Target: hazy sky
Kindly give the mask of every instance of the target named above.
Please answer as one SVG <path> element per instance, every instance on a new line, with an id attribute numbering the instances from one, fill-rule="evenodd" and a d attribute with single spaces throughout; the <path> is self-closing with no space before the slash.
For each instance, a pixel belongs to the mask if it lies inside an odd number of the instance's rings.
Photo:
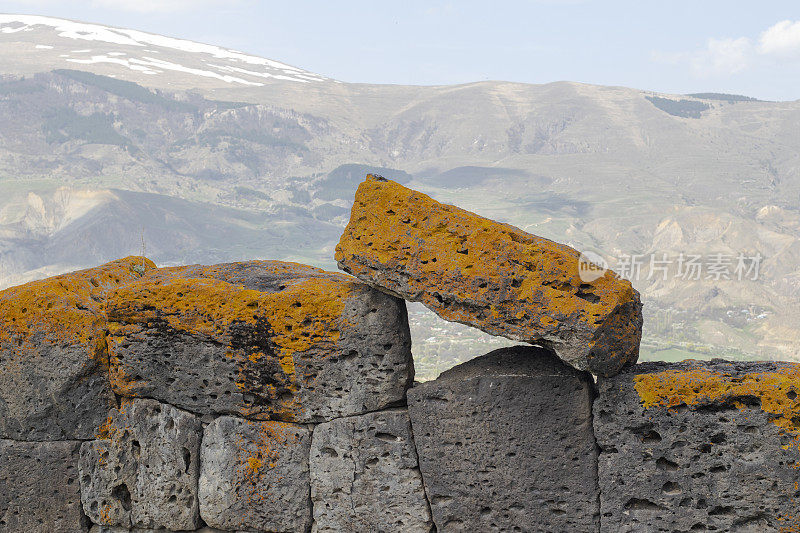
<path id="1" fill-rule="evenodd" d="M 567 80 L 680 93 L 708 91 L 738 93 L 767 99 L 800 100 L 800 5 L 799 1 L 674 0 L 670 2 L 581 0 L 475 1 L 325 1 L 183 0 L 162 2 L 153 0 L 117 0 L 61 1 L 48 0 L 0 1 L 0 12 L 41 14 L 133 28 L 235 48 L 292 64 L 342 81 L 411 84 L 449 84 L 491 79 L 536 83 Z"/>

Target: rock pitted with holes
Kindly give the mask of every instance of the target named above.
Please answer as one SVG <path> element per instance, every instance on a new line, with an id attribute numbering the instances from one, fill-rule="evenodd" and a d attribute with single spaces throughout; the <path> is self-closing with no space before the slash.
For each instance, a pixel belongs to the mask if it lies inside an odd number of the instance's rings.
<path id="1" fill-rule="evenodd" d="M 109 298 L 111 382 L 116 393 L 124 396 L 151 397 L 200 414 L 233 414 L 255 419 L 314 422 L 381 409 L 401 401 L 414 376 L 405 303 L 346 276 L 299 264 L 274 261 L 253 261 L 209 266 L 196 266 L 158 269 L 135 283 L 115 291 Z"/>
<path id="2" fill-rule="evenodd" d="M 107 377 L 106 320 L 103 307 L 107 293 L 117 287 L 136 280 L 155 265 L 148 260 L 138 257 L 129 257 L 94 268 L 53 277 L 0 291 L 0 438 L 37 441 L 93 438 L 100 424 L 105 421 L 113 400 Z"/>
<path id="3" fill-rule="evenodd" d="M 379 177 L 370 175 L 358 188 L 349 223 L 336 249 L 336 260 L 341 268 L 362 280 L 409 300 L 421 302 L 444 318 L 479 328 L 491 334 L 547 346 L 576 368 L 602 375 L 612 375 L 637 360 L 642 322 L 640 298 L 630 283 L 607 270 L 588 282 L 580 277 L 580 254 L 568 246 L 526 233 L 515 227 L 490 220 L 456 207 L 439 203 L 425 195 Z"/>
<path id="4" fill-rule="evenodd" d="M 176 530 L 191 530 L 200 527 L 197 493 L 202 426 L 199 418 L 153 399 L 124 400 L 119 409 L 113 410 L 102 430 L 99 439 L 82 443 L 80 455 L 81 494 L 84 510 L 93 523 L 110 526 Z"/>
<path id="5" fill-rule="evenodd" d="M 800 364 L 762 362 L 734 363 L 715 360 L 710 362 L 690 361 L 679 363 L 644 363 L 613 378 L 600 380 L 598 397 L 594 407 L 595 430 L 600 448 L 599 473 L 601 493 L 602 531 L 606 533 L 679 531 L 784 532 L 800 531 L 800 422 Z"/>
<path id="6" fill-rule="evenodd" d="M 593 391 L 591 375 L 570 367 L 542 348 L 521 346 L 493 351 L 445 372 L 437 380 L 416 386 L 408 392 L 409 410 L 422 473 L 436 528 L 440 533 L 461 532 L 538 531 L 587 533 L 596 531 L 599 523 L 597 460 L 591 413 Z"/>

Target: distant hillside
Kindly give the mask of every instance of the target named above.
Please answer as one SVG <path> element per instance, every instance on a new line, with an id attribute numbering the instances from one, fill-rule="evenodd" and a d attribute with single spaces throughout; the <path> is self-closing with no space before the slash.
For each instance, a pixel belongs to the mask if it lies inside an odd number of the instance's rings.
<path id="1" fill-rule="evenodd" d="M 347 219 L 355 187 L 367 171 L 382 173 L 436 197 L 543 236 L 603 254 L 614 267 L 633 254 L 641 258 L 641 275 L 634 281 L 645 301 L 645 352 L 656 357 L 800 358 L 800 102 L 762 102 L 740 96 L 716 94 L 674 95 L 565 82 L 541 85 L 489 82 L 433 87 L 384 86 L 342 83 L 278 62 L 216 47 L 127 30 L 0 15 L 0 284 L 5 285 L 140 252 L 143 233 L 148 255 L 163 263 L 217 262 L 245 258 L 294 259 L 333 268 L 333 247 Z M 430 368 L 478 354 L 486 341 L 413 309 L 417 338 L 432 339 L 414 349 Z M 762 256 L 756 280 L 677 277 L 675 270 L 679 255 Z M 650 271 L 650 258 L 672 260 L 672 272 Z"/>

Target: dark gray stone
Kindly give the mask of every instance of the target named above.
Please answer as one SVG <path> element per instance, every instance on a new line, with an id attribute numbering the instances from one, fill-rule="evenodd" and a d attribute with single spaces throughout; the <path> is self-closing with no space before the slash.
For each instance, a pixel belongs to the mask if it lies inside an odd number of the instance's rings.
<path id="1" fill-rule="evenodd" d="M 446 371 L 437 380 L 417 385 L 408 392 L 408 405 L 423 478 L 438 532 L 544 531 L 549 532 L 595 532 L 599 523 L 596 444 L 593 436 L 591 412 L 593 389 L 591 376 L 566 365 L 550 352 L 540 348 L 519 346 L 495 351 Z"/>
<path id="2" fill-rule="evenodd" d="M 273 261 L 254 261 L 210 266 L 194 266 L 158 270 L 109 297 L 109 310 L 112 328 L 109 345 L 114 391 L 126 396 L 151 397 L 202 415 L 235 415 L 258 420 L 280 420 L 290 422 L 316 422 L 382 409 L 402 402 L 413 379 L 413 364 L 405 302 L 369 287 L 348 276 L 292 263 Z"/>
<path id="3" fill-rule="evenodd" d="M 8 440 L 0 440 L 0 532 L 29 533 L 77 533 L 88 531 L 88 520 L 81 510 L 80 487 L 78 477 L 78 452 L 81 442 L 19 442 Z"/>
<path id="4" fill-rule="evenodd" d="M 313 533 L 334 532 L 368 532 L 401 531 L 405 533 L 426 533 L 432 530 L 430 511 L 425 495 L 407 411 L 398 409 L 339 419 L 318 425 L 314 430 L 310 456 L 311 488 L 314 517 Z"/>
<path id="5" fill-rule="evenodd" d="M 195 416 L 155 400 L 138 399 L 124 402 L 120 409 L 112 411 L 105 438 L 83 443 L 80 458 L 81 491 L 84 510 L 94 523 L 109 526 L 187 530 L 196 529 L 200 525 L 197 492 L 202 425 Z"/>
<path id="6" fill-rule="evenodd" d="M 643 363 L 613 378 L 601 379 L 594 407 L 596 436 L 600 447 L 599 468 L 601 495 L 602 531 L 610 533 L 686 532 L 709 531 L 752 533 L 800 530 L 800 493 L 798 489 L 800 460 L 797 420 L 800 415 L 800 365 L 785 363 L 731 363 L 715 359 L 711 362 L 689 361 L 681 363 Z"/>
<path id="7" fill-rule="evenodd" d="M 311 525 L 310 479 L 308 459 L 312 433 L 303 426 L 282 422 L 258 422 L 232 417 L 219 417 L 205 429 L 202 446 L 202 467 L 199 484 L 200 511 L 203 519 L 209 526 L 225 530 L 281 532 L 305 532 Z"/>

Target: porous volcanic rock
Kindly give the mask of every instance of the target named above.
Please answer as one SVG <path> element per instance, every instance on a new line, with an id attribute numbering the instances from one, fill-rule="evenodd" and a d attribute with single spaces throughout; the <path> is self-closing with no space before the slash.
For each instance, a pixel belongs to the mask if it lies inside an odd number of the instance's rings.
<path id="1" fill-rule="evenodd" d="M 549 347 L 574 367 L 600 375 L 612 375 L 637 360 L 642 324 L 641 305 L 638 292 L 608 269 L 589 282 L 580 278 L 580 253 L 565 245 L 526 233 L 515 227 L 490 220 L 454 206 L 439 203 L 425 195 L 379 177 L 370 175 L 358 188 L 349 223 L 337 245 L 335 258 L 341 268 L 362 280 L 411 301 L 420 301 L 445 319 L 470 325 L 492 334 Z"/>
<path id="2" fill-rule="evenodd" d="M 113 397 L 108 382 L 108 365 L 106 345 L 106 321 L 103 307 L 106 295 L 112 289 L 138 279 L 147 270 L 155 267 L 153 263 L 141 257 L 129 257 L 94 268 L 53 277 L 0 291 L 0 438 L 38 441 L 94 438 L 98 428 L 106 419 Z"/>
<path id="3" fill-rule="evenodd" d="M 345 276 L 302 265 L 273 261 L 255 261 L 206 267 L 198 266 L 161 269 L 109 296 L 111 380 L 115 391 L 124 396 L 148 396 L 200 414 L 233 414 L 261 420 L 270 419 L 301 422 L 313 422 L 380 409 L 402 401 L 413 376 L 408 320 L 404 302 Z"/>
<path id="4" fill-rule="evenodd" d="M 76 441 L 44 442 L 21 442 L 2 439 L 0 443 L 0 532 L 47 532 L 80 533 L 88 531 L 88 522 L 81 509 L 81 498 L 78 477 L 78 451 L 81 443 Z"/>
<path id="5" fill-rule="evenodd" d="M 590 374 L 575 370 L 542 348 L 519 346 L 494 351 L 444 372 L 437 380 L 417 385 L 408 391 L 408 406 L 422 474 L 436 528 L 440 533 L 457 532 L 527 531 L 558 532 L 596 532 L 599 522 L 596 444 L 592 429 L 593 384 Z"/>
<path id="6" fill-rule="evenodd" d="M 338 419 L 315 427 L 310 454 L 311 484 L 314 518 L 313 533 L 334 532 L 400 531 L 410 533 L 428 533 L 433 526 L 418 465 L 408 414 L 405 409 L 397 409 Z"/>
<path id="7" fill-rule="evenodd" d="M 282 422 L 259 422 L 224 416 L 218 418 L 205 429 L 202 447 L 202 467 L 200 479 L 200 507 L 202 517 L 209 526 L 221 529 L 238 531 L 301 532 L 307 531 L 311 524 L 310 480 L 308 459 L 312 433 L 303 426 Z"/>
<path id="8" fill-rule="evenodd" d="M 602 533 L 639 533 L 677 531 L 722 531 L 733 532 L 800 531 L 800 494 L 798 488 L 800 461 L 800 364 L 772 362 L 712 362 L 688 361 L 681 363 L 643 363 L 613 378 L 599 380 L 599 392 L 594 407 L 595 430 L 600 448 L 599 471 L 601 493 Z"/>
<path id="9" fill-rule="evenodd" d="M 197 493 L 202 432 L 202 423 L 194 415 L 154 400 L 136 399 L 124 401 L 118 410 L 113 410 L 106 425 L 102 429 L 102 438 L 83 443 L 80 454 L 80 487 L 84 511 L 94 523 L 110 526 L 191 530 L 200 526 Z"/>

